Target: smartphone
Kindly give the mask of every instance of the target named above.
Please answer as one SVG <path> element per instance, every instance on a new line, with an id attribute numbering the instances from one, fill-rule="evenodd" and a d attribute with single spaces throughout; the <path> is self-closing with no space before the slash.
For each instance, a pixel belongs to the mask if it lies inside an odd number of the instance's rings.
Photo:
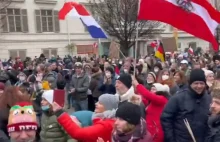
<path id="1" fill-rule="evenodd" d="M 64 107 L 65 99 L 65 90 L 54 90 L 54 97 L 53 101 L 60 105 L 62 107 Z"/>

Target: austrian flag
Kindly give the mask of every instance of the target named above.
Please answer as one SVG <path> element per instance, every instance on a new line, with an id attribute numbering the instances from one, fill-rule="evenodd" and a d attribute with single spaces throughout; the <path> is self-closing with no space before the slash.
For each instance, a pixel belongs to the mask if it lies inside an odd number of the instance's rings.
<path id="1" fill-rule="evenodd" d="M 215 32 L 217 27 L 220 22 L 220 12 L 219 12 L 213 8 L 211 4 L 206 0 L 140 0 L 140 5 L 138 17 L 138 20 L 154 20 L 159 21 L 170 24 L 178 29 L 182 30 L 197 37 L 212 43 L 214 50 L 218 50 L 218 44 L 215 38 Z"/>

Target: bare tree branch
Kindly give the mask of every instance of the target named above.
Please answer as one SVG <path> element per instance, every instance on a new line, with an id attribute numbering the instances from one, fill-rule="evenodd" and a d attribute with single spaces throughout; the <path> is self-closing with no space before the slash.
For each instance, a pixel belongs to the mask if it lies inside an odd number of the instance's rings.
<path id="1" fill-rule="evenodd" d="M 120 44 L 121 48 L 121 49 L 126 56 L 128 55 L 128 50 L 133 46 L 134 46 L 136 38 L 136 29 L 138 26 L 139 37 L 144 37 L 148 38 L 155 34 L 155 28 L 157 28 L 160 26 L 160 22 L 152 21 L 137 21 L 138 4 L 139 6 L 138 0 L 89 0 L 92 13 L 99 17 L 99 22 L 100 24 L 107 33 L 114 38 L 116 38 Z M 139 26 L 136 25 L 139 24 Z"/>
<path id="2" fill-rule="evenodd" d="M 1 31 L 5 23 L 6 14 L 6 10 L 9 5 L 11 4 L 12 0 L 0 0 L 0 31 Z"/>

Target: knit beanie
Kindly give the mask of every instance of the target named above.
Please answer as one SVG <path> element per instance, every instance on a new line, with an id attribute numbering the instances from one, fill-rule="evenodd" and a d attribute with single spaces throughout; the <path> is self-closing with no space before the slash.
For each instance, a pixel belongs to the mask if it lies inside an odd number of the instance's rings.
<path id="1" fill-rule="evenodd" d="M 26 131 L 31 130 L 37 130 L 37 124 L 36 113 L 34 111 L 32 104 L 28 102 L 21 102 L 11 107 L 9 114 L 8 124 L 7 128 L 9 133 L 17 131 L 21 131 L 26 130 Z"/>
<path id="2" fill-rule="evenodd" d="M 157 92 L 161 92 L 159 91 L 164 92 L 168 92 L 169 94 L 170 90 L 169 86 L 165 84 L 163 85 L 159 83 L 154 83 L 153 86 L 155 87 Z"/>
<path id="3" fill-rule="evenodd" d="M 53 103 L 54 95 L 54 90 L 47 90 L 49 91 L 45 91 L 42 96 L 42 98 L 43 98 L 49 102 L 51 105 Z"/>
<path id="4" fill-rule="evenodd" d="M 153 72 L 149 72 L 148 74 L 152 75 L 154 79 L 155 82 L 156 80 L 156 74 Z"/>
<path id="5" fill-rule="evenodd" d="M 205 83 L 206 83 L 206 79 L 204 71 L 201 69 L 195 69 L 191 71 L 189 80 L 189 84 L 190 86 L 193 82 L 197 81 L 201 81 Z"/>
<path id="6" fill-rule="evenodd" d="M 130 124 L 137 125 L 140 123 L 141 115 L 141 111 L 140 106 L 137 105 L 129 102 L 126 102 L 121 105 L 119 107 L 116 112 L 116 117 L 120 118 L 126 121 Z"/>
<path id="7" fill-rule="evenodd" d="M 124 84 L 128 89 L 132 86 L 132 79 L 130 75 L 131 74 L 123 73 L 125 74 L 121 74 L 117 80 L 118 80 Z"/>
<path id="8" fill-rule="evenodd" d="M 100 96 L 98 100 L 98 102 L 102 104 L 102 106 L 103 104 L 106 110 L 110 110 L 117 109 L 118 108 L 119 98 L 117 96 L 110 94 L 104 94 Z"/>

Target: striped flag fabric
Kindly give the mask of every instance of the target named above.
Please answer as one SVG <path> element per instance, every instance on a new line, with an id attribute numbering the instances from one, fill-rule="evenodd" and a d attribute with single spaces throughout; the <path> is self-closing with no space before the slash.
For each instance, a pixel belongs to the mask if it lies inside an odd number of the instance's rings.
<path id="1" fill-rule="evenodd" d="M 62 8 L 59 12 L 59 18 L 60 20 L 64 20 L 67 18 L 65 17 L 79 18 L 82 22 L 87 28 L 92 38 L 107 38 L 107 36 L 104 31 L 103 31 L 101 27 L 96 21 L 90 14 L 83 5 L 76 2 L 66 2 Z"/>
<path id="2" fill-rule="evenodd" d="M 155 57 L 161 60 L 161 62 L 165 62 L 165 54 L 164 50 L 163 45 L 160 41 L 159 43 L 159 47 L 158 45 L 157 49 L 155 53 Z"/>
<path id="3" fill-rule="evenodd" d="M 194 55 L 194 51 L 191 47 L 191 45 L 188 49 L 188 53 L 191 53 L 189 54 Z"/>
<path id="4" fill-rule="evenodd" d="M 213 44 L 213 49 L 217 51 L 218 49 L 218 43 L 215 38 L 215 34 L 216 30 L 217 27 L 220 22 L 220 12 L 219 12 L 206 0 L 140 0 L 140 4 L 138 16 L 138 20 L 154 20 L 170 24 L 180 30 L 182 30 L 197 37 L 209 42 Z"/>

